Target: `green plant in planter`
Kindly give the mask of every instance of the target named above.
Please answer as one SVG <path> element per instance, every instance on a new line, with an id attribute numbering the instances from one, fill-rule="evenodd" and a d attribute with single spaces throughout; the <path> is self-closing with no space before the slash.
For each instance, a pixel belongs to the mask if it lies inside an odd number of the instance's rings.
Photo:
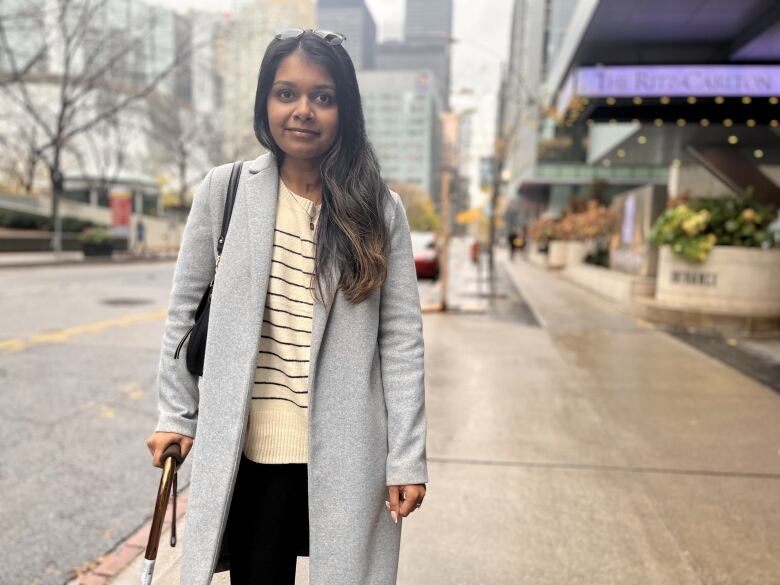
<path id="1" fill-rule="evenodd" d="M 701 199 L 675 205 L 666 209 L 656 221 L 651 230 L 650 239 L 651 243 L 657 246 L 668 245 L 675 254 L 694 261 L 705 261 L 714 245 L 725 245 L 749 247 L 765 247 L 770 244 L 771 238 L 767 228 L 773 219 L 775 212 L 772 207 L 755 205 L 748 196 L 739 198 Z"/>
<path id="2" fill-rule="evenodd" d="M 100 256 L 111 256 L 113 251 L 113 244 L 111 238 L 111 234 L 109 230 L 103 227 L 92 227 L 84 230 L 79 234 L 78 239 L 82 244 L 82 248 L 85 256 L 89 257 Z"/>
<path id="3" fill-rule="evenodd" d="M 100 246 L 110 244 L 111 240 L 111 234 L 109 230 L 103 227 L 92 227 L 85 229 L 79 234 L 78 239 L 82 244 L 86 244 Z"/>

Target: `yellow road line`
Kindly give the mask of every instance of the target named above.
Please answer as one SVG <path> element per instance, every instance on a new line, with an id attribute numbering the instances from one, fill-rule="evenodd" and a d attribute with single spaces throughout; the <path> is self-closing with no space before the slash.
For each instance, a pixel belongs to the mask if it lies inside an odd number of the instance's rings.
<path id="1" fill-rule="evenodd" d="M 149 312 L 130 315 L 66 328 L 59 330 L 36 334 L 25 338 L 16 338 L 4 340 L 0 340 L 0 353 L 7 353 L 21 351 L 37 345 L 61 343 L 82 335 L 101 332 L 112 328 L 129 326 L 142 322 L 151 321 L 167 317 L 167 308 Z"/>

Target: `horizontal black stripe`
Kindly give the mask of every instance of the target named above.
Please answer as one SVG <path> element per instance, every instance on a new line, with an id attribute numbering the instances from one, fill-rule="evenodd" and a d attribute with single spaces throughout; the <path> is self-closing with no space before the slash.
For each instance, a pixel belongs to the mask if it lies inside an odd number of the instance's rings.
<path id="1" fill-rule="evenodd" d="M 266 323 L 274 327 L 288 330 L 300 333 L 311 334 L 312 332 L 307 330 L 297 329 L 292 327 L 276 324 L 268 320 L 263 319 L 263 323 Z"/>
<path id="2" fill-rule="evenodd" d="M 295 270 L 309 276 L 314 276 L 314 272 L 309 272 L 288 264 L 279 260 L 273 259 L 272 258 L 272 263 L 275 263 L 280 264 L 290 269 Z"/>
<path id="3" fill-rule="evenodd" d="M 288 248 L 279 244 L 274 243 L 273 247 L 279 248 L 298 255 L 311 260 L 315 260 L 315 257 L 307 256 L 301 253 L 294 250 Z"/>
<path id="4" fill-rule="evenodd" d="M 305 289 L 306 290 L 311 290 L 309 287 L 292 282 L 280 277 L 274 275 L 270 275 L 270 278 L 282 281 L 290 285 Z"/>
<path id="5" fill-rule="evenodd" d="M 288 311 L 281 309 L 273 308 L 266 304 L 265 307 L 271 311 L 285 313 L 294 317 L 307 319 L 311 320 L 312 318 L 311 316 L 298 314 Z"/>
<path id="6" fill-rule="evenodd" d="M 304 345 L 285 342 L 278 340 L 271 336 L 261 335 L 261 338 L 264 338 L 269 339 L 277 343 L 284 345 L 286 345 L 298 347 L 310 347 L 310 345 Z"/>
<path id="7" fill-rule="evenodd" d="M 302 405 L 296 403 L 292 400 L 286 398 L 278 397 L 252 397 L 253 401 L 255 399 L 280 400 L 284 400 L 290 402 L 296 406 L 300 408 L 304 408 L 304 409 L 308 408 L 308 406 Z"/>
<path id="8" fill-rule="evenodd" d="M 270 385 L 282 387 L 289 389 L 292 392 L 296 394 L 307 394 L 308 392 L 307 390 L 301 391 L 297 391 L 289 386 L 285 384 L 281 383 L 270 382 L 264 381 L 255 381 L 254 384 L 257 385 Z"/>
<path id="9" fill-rule="evenodd" d="M 259 353 L 262 354 L 272 355 L 286 362 L 293 363 L 293 362 L 298 363 L 308 363 L 309 361 L 308 359 L 304 360 L 298 359 L 289 359 L 282 356 L 274 352 L 260 350 Z"/>
<path id="10" fill-rule="evenodd" d="M 289 374 L 283 370 L 278 368 L 267 366 L 257 366 L 257 369 L 273 370 L 281 373 L 290 379 L 304 379 L 308 378 L 308 375 L 294 376 Z"/>
<path id="11" fill-rule="evenodd" d="M 298 235 L 275 228 L 275 231 L 286 235 L 294 237 L 300 240 L 301 241 L 314 245 L 315 243 L 314 241 L 308 240 Z"/>
<path id="12" fill-rule="evenodd" d="M 311 306 L 315 305 L 314 304 L 313 302 L 309 302 L 292 298 L 280 293 L 274 293 L 270 291 L 266 293 L 269 295 L 275 296 L 282 297 L 292 302 L 294 302 Z"/>

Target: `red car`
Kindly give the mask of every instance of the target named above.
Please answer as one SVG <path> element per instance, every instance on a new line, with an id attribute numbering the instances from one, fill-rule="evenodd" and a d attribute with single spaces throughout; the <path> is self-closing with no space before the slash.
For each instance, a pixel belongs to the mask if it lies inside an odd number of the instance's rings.
<path id="1" fill-rule="evenodd" d="M 435 235 L 431 232 L 411 232 L 413 253 L 417 276 L 419 278 L 429 278 L 434 279 L 438 278 L 440 269 L 438 248 L 437 248 Z"/>

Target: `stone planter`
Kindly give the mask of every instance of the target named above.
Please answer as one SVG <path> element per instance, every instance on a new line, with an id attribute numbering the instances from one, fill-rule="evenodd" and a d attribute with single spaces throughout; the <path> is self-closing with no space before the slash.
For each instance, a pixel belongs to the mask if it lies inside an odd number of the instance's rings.
<path id="1" fill-rule="evenodd" d="M 741 316 L 771 316 L 780 315 L 780 250 L 770 250 L 725 246 L 715 246 L 706 261 L 700 263 L 686 260 L 672 253 L 670 247 L 666 246 L 661 249 L 656 290 L 656 301 L 666 307 Z"/>
<path id="2" fill-rule="evenodd" d="M 88 243 L 83 244 L 83 252 L 85 257 L 107 257 L 112 255 L 113 249 L 113 245 L 109 242 L 100 244 Z"/>
<path id="3" fill-rule="evenodd" d="M 526 251 L 529 262 L 537 266 L 542 267 L 547 267 L 547 253 L 540 252 L 539 249 L 540 247 L 538 242 L 530 240 L 526 247 Z"/>
<path id="4" fill-rule="evenodd" d="M 574 240 L 567 242 L 565 264 L 567 268 L 575 266 L 582 263 L 588 254 L 594 246 L 594 241 L 580 241 Z"/>
<path id="5" fill-rule="evenodd" d="M 566 265 L 567 253 L 569 242 L 558 240 L 554 240 L 549 242 L 549 248 L 547 258 L 547 268 L 560 269 Z"/>

